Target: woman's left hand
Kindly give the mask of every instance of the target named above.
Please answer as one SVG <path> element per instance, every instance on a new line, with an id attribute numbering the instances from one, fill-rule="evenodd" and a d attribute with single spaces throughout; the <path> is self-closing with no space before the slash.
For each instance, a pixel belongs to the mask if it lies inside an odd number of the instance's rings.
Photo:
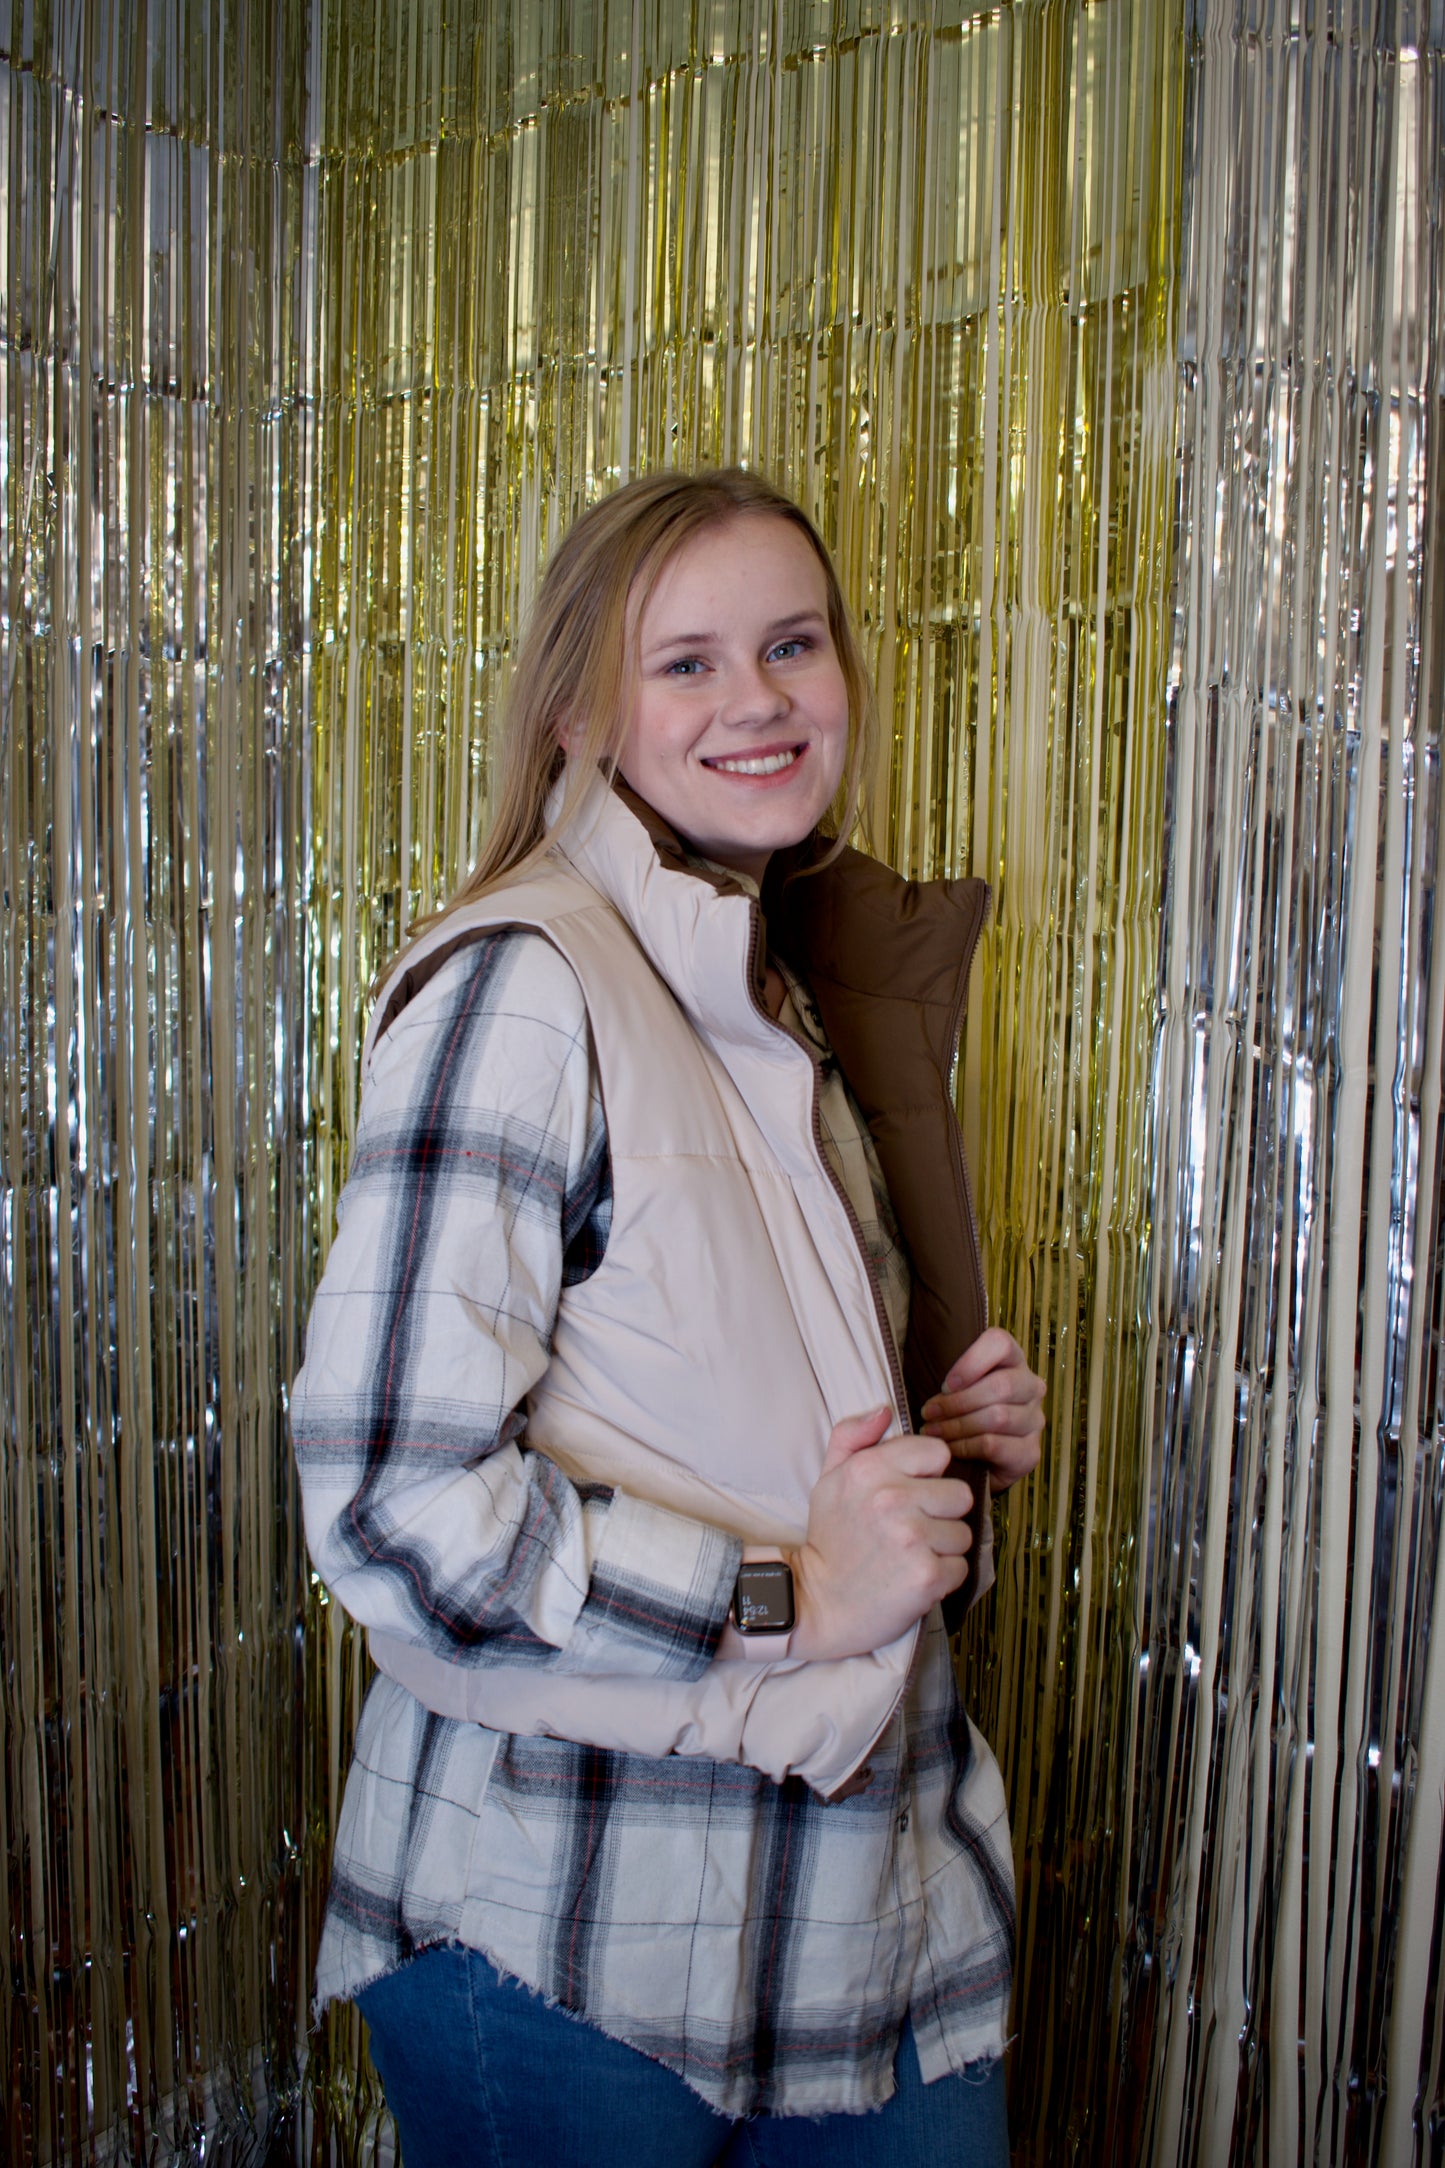
<path id="1" fill-rule="evenodd" d="M 940 1392 L 922 1406 L 921 1434 L 947 1441 L 959 1458 L 977 1459 L 988 1465 L 991 1491 L 1001 1492 L 1039 1465 L 1045 1381 L 1028 1368 L 1023 1351 L 1012 1335 L 997 1327 L 988 1329 L 953 1363 Z"/>

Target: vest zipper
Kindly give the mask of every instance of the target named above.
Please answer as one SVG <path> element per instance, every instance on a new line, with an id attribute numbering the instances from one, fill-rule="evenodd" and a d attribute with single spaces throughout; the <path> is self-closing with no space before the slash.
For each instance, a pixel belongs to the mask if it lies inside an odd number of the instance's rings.
<path id="1" fill-rule="evenodd" d="M 765 1021 L 805 1053 L 812 1063 L 812 1129 L 816 1155 L 845 1211 L 864 1268 L 880 1330 L 888 1366 L 895 1410 L 905 1433 L 911 1431 L 911 1417 L 901 1362 L 879 1283 L 854 1206 L 832 1166 L 822 1136 L 820 1109 L 821 1057 L 769 1014 L 757 998 L 756 989 L 761 952 L 761 911 L 757 901 L 753 902 L 748 966 L 748 985 L 751 998 Z M 976 1253 L 978 1248 L 976 1228 L 974 1234 Z M 962 995 L 960 991 L 959 1012 L 961 1017 Z"/>
<path id="2" fill-rule="evenodd" d="M 895 1336 L 882 1295 L 881 1285 L 863 1236 L 862 1227 L 847 1191 L 835 1172 L 823 1142 L 820 1109 L 822 1059 L 811 1048 L 803 1047 L 812 1064 L 812 1128 L 816 1155 L 843 1206 L 863 1265 L 885 1351 L 896 1413 L 904 1433 L 911 1434 L 911 1413 Z M 836 1797 L 837 1791 L 865 1766 L 902 1707 L 912 1675 L 924 1622 L 921 1618 L 914 1623 L 908 1659 L 899 1676 L 897 1687 L 881 1724 L 828 1799 Z M 756 956 L 759 943 L 759 910 L 754 908 L 752 973 L 749 984 L 756 985 Z M 794 1044 L 802 1044 L 774 1019 L 766 1019 Z"/>

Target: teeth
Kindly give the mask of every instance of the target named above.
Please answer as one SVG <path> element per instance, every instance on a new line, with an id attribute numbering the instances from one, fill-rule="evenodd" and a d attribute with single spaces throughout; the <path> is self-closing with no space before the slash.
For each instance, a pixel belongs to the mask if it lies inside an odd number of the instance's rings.
<path id="1" fill-rule="evenodd" d="M 796 750 L 789 750 L 772 756 L 728 759 L 718 758 L 710 760 L 705 764 L 723 772 L 754 776 L 764 776 L 779 772 L 794 763 L 798 756 Z"/>

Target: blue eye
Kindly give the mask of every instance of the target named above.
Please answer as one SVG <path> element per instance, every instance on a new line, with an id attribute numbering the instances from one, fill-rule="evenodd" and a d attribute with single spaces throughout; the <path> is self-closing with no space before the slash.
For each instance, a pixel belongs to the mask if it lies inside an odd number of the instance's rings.
<path id="1" fill-rule="evenodd" d="M 701 671 L 704 667 L 700 659 L 695 657 L 680 657 L 669 664 L 665 675 L 692 676 Z"/>
<path id="2" fill-rule="evenodd" d="M 802 636 L 793 636 L 776 644 L 769 652 L 769 660 L 785 660 L 792 659 L 793 655 L 807 651 L 812 643 Z"/>

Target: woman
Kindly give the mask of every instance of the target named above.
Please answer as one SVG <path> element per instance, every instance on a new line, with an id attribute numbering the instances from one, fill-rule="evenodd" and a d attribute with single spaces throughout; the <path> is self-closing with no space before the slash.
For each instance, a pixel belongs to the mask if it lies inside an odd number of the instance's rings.
<path id="1" fill-rule="evenodd" d="M 359 2000 L 410 2168 L 469 2160 L 682 2168 L 707 2162 L 1001 2163 L 1008 2157 L 1001 2072 L 1013 1937 L 1012 1871 L 999 1772 L 958 1704 L 941 1609 L 991 1576 L 984 1497 L 1037 1464 L 1043 1387 L 1008 1334 L 989 1329 L 949 1079 L 968 964 L 987 900 L 980 883 L 911 884 L 835 840 L 853 827 L 872 714 L 867 678 L 828 555 L 803 513 L 754 475 L 650 476 L 604 499 L 572 528 L 549 565 L 516 670 L 497 820 L 476 874 L 403 955 L 383 986 L 367 1046 L 355 1156 L 291 1411 L 313 1560 L 378 1659 L 340 1821 L 317 1993 Z"/>

